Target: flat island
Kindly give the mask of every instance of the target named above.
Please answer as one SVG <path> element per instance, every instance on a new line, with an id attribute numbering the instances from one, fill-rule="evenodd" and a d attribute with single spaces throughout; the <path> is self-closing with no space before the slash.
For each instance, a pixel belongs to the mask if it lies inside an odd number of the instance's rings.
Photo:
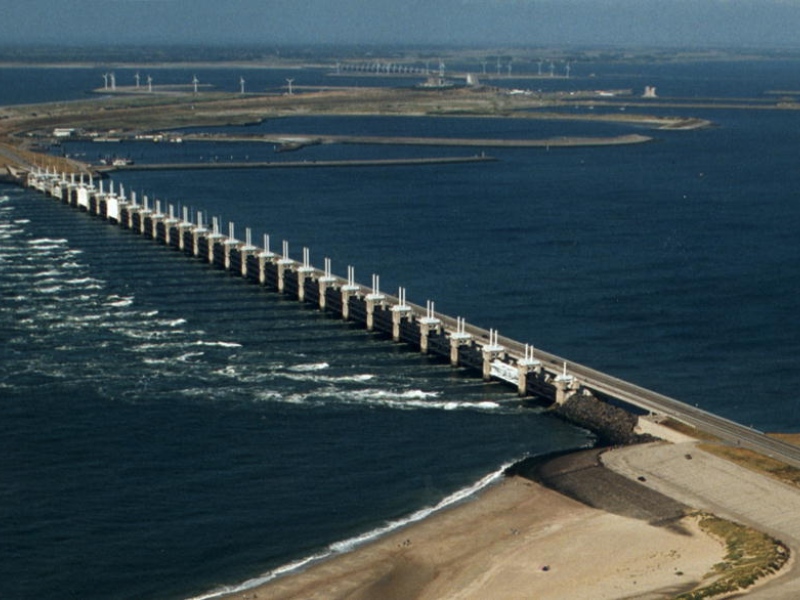
<path id="1" fill-rule="evenodd" d="M 114 141 L 185 128 L 253 124 L 267 119 L 314 115 L 342 115 L 421 116 L 447 118 L 473 117 L 584 122 L 611 122 L 655 130 L 662 129 L 682 130 L 708 126 L 709 121 L 692 117 L 667 117 L 619 111 L 600 114 L 556 112 L 564 107 L 607 102 L 611 100 L 592 91 L 566 95 L 560 93 L 516 94 L 488 86 L 432 90 L 413 88 L 366 87 L 356 88 L 332 86 L 321 90 L 311 90 L 288 94 L 240 94 L 202 89 L 169 89 L 149 91 L 121 87 L 88 100 L 27 106 L 0 107 L 0 170 L 8 166 L 26 169 L 34 164 L 64 170 L 65 164 L 61 159 L 44 154 L 33 156 L 25 153 L 55 142 L 54 131 L 61 129 Z M 641 133 L 601 137 L 571 135 L 539 139 L 462 139 L 427 137 L 372 137 L 344 135 L 321 135 L 313 130 L 278 136 L 247 136 L 193 135 L 192 141 L 265 142 L 286 145 L 300 139 L 300 145 L 311 143 L 332 143 L 446 146 L 456 148 L 555 148 L 635 144 L 650 141 L 652 137 Z M 90 172 L 92 166 L 71 161 L 69 170 Z"/>

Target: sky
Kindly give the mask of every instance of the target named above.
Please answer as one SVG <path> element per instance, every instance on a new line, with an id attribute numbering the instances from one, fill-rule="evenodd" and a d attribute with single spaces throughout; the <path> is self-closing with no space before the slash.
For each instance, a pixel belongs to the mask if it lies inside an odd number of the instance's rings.
<path id="1" fill-rule="evenodd" d="M 105 44 L 222 44 L 231 43 L 267 45 L 348 44 L 465 45 L 488 47 L 556 45 L 750 47 L 800 47 L 800 0 L 0 0 L 0 43 Z"/>

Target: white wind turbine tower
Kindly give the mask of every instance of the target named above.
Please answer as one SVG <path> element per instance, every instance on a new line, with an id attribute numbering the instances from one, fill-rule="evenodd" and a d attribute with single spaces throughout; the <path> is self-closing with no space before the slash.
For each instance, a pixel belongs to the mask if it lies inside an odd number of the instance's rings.
<path id="1" fill-rule="evenodd" d="M 193 92 L 196 95 L 198 92 L 198 87 L 199 81 L 196 75 L 192 78 Z"/>
<path id="2" fill-rule="evenodd" d="M 286 79 L 288 86 L 288 95 L 293 95 L 293 91 L 292 84 L 294 81 L 294 79 L 292 78 L 288 78 Z"/>
<path id="3" fill-rule="evenodd" d="M 104 73 L 102 76 L 104 80 L 104 89 L 108 89 L 109 78 L 109 74 L 108 73 Z"/>
<path id="4" fill-rule="evenodd" d="M 110 73 L 110 77 L 111 91 L 116 90 L 116 83 L 115 74 L 116 73 L 112 72 Z"/>
<path id="5" fill-rule="evenodd" d="M 152 83 L 153 81 L 151 76 L 149 74 L 147 77 L 148 92 L 152 93 L 153 89 L 152 87 Z"/>
<path id="6" fill-rule="evenodd" d="M 537 64 L 538 64 L 538 75 L 540 76 L 542 75 L 542 71 L 543 61 L 540 59 Z"/>
<path id="7" fill-rule="evenodd" d="M 570 76 L 571 66 L 569 62 L 567 62 L 565 68 L 565 72 L 567 80 Z"/>
<path id="8" fill-rule="evenodd" d="M 134 76 L 136 86 L 136 90 L 140 88 L 140 75 L 138 71 L 137 71 Z"/>
<path id="9" fill-rule="evenodd" d="M 243 96 L 245 93 L 245 79 L 242 77 L 241 76 L 239 81 L 240 85 L 240 92 Z"/>

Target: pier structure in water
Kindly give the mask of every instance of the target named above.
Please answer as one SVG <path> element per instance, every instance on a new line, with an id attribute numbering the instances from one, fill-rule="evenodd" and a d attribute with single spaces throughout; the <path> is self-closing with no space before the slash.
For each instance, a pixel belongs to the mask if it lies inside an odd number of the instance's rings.
<path id="1" fill-rule="evenodd" d="M 406 343 L 426 354 L 434 355 L 481 374 L 484 380 L 498 380 L 513 385 L 521 396 L 536 396 L 562 405 L 575 395 L 585 395 L 616 404 L 637 413 L 668 416 L 735 444 L 752 449 L 800 468 L 800 449 L 750 428 L 669 397 L 514 340 L 435 311 L 434 302 L 428 301 L 425 307 L 407 302 L 405 288 L 400 288 L 396 296 L 381 291 L 379 276 L 373 275 L 371 287 L 356 283 L 354 268 L 350 265 L 346 279 L 332 274 L 330 260 L 326 258 L 322 269 L 311 266 L 309 249 L 304 248 L 302 262 L 289 257 L 289 243 L 284 241 L 280 252 L 272 252 L 269 236 L 264 234 L 261 247 L 254 245 L 250 228 L 245 230 L 244 241 L 237 239 L 233 222 L 229 223 L 227 234 L 222 234 L 220 222 L 214 217 L 209 224 L 203 212 L 190 213 L 188 207 L 182 207 L 180 216 L 173 205 L 162 206 L 161 201 L 126 194 L 124 188 L 101 180 L 96 185 L 90 176 L 61 174 L 34 168 L 19 182 L 64 203 L 257 284 L 341 318 L 362 325 L 366 330 L 391 336 L 394 341 Z"/>
<path id="2" fill-rule="evenodd" d="M 322 269 L 311 266 L 309 248 L 303 248 L 303 260 L 291 259 L 288 244 L 285 240 L 279 252 L 273 251 L 268 234 L 255 246 L 250 228 L 245 229 L 244 240 L 237 240 L 234 223 L 229 223 L 225 234 L 217 217 L 209 219 L 202 211 L 192 213 L 185 205 L 177 215 L 174 204 L 163 206 L 161 201 L 126 193 L 121 184 L 115 189 L 113 181 L 98 180 L 97 186 L 91 177 L 35 170 L 27 174 L 27 186 L 90 214 L 96 216 L 279 293 L 363 326 L 368 331 L 386 334 L 395 341 L 411 344 L 423 353 L 442 357 L 455 366 L 465 367 L 477 372 L 486 380 L 500 380 L 513 385 L 521 396 L 536 396 L 562 403 L 571 395 L 582 390 L 578 380 L 567 373 L 567 365 L 551 355 L 539 357 L 532 347 L 500 337 L 497 331 L 483 329 L 467 324 L 464 319 L 452 317 L 436 312 L 432 300 L 424 307 L 406 302 L 406 289 L 400 288 L 395 296 L 381 291 L 379 276 L 373 274 L 371 287 L 355 282 L 355 268 L 349 265 L 346 278 L 332 275 L 330 260 L 326 258 Z"/>

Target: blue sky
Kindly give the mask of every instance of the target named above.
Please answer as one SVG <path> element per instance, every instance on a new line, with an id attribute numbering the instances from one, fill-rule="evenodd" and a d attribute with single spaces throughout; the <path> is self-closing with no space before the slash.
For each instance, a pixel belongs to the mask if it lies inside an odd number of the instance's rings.
<path id="1" fill-rule="evenodd" d="M 43 42 L 72 44 L 85 43 L 240 43 L 269 45 L 322 43 L 391 44 L 463 44 L 493 47 L 515 45 L 617 45 L 771 47 L 800 47 L 800 0 L 0 0 L 0 43 Z"/>

